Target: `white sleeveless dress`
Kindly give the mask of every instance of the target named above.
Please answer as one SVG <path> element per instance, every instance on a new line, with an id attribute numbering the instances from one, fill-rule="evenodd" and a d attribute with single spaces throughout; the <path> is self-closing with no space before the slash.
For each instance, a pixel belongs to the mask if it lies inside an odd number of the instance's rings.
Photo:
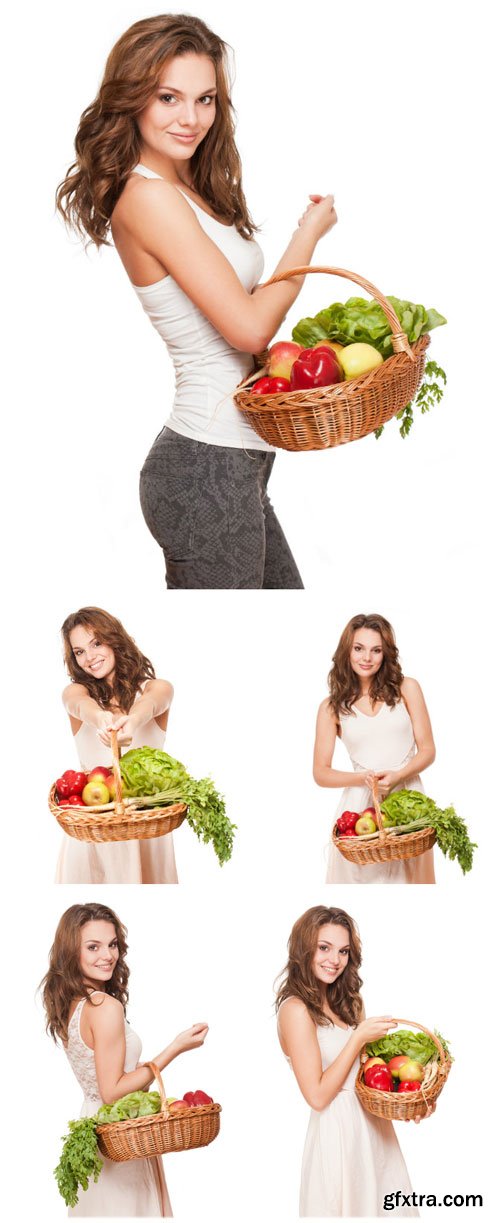
<path id="1" fill-rule="evenodd" d="M 150 285 L 133 287 L 147 315 L 165 343 L 175 369 L 176 390 L 172 411 L 166 422 L 168 429 L 194 440 L 227 447 L 268 451 L 273 450 L 251 427 L 235 406 L 232 397 L 235 388 L 253 369 L 253 357 L 232 347 L 194 304 L 170 274 Z M 246 290 L 251 293 L 259 281 L 264 265 L 262 250 L 254 239 L 244 239 L 234 225 L 229 226 L 215 219 L 178 187 L 179 191 L 193 210 L 203 230 L 225 256 Z M 145 178 L 158 179 L 162 177 L 139 163 L 132 172 Z"/>
<path id="2" fill-rule="evenodd" d="M 334 1100 L 320 1113 L 312 1109 L 303 1152 L 299 1211 L 300 1217 L 358 1217 L 419 1216 L 419 1210 L 414 1207 L 400 1207 L 389 1212 L 384 1210 L 384 1196 L 399 1190 L 408 1195 L 412 1192 L 407 1169 L 392 1122 L 377 1118 L 366 1112 L 358 1100 L 354 1090 L 358 1067 L 355 1062 Z M 341 1052 L 354 1029 L 330 1025 L 316 1028 L 323 1072 L 331 1065 Z"/>
<path id="3" fill-rule="evenodd" d="M 178 882 L 172 833 L 145 840 L 136 840 L 98 844 L 82 842 L 64 833 L 56 871 L 55 883 L 97 884 L 108 883 L 126 884 L 131 883 L 157 884 Z M 74 738 L 82 770 L 86 772 L 100 765 L 111 766 L 111 751 L 101 744 L 96 729 L 83 722 Z M 150 746 L 161 750 L 164 744 L 165 734 L 154 718 L 140 727 L 134 735 L 130 747 Z"/>
<path id="4" fill-rule="evenodd" d="M 68 1209 L 69 1217 L 173 1217 L 161 1159 L 157 1157 L 132 1160 L 117 1164 L 101 1154 L 103 1165 L 97 1184 L 91 1181 L 87 1190 L 80 1189 L 77 1207 Z M 84 1100 L 80 1116 L 87 1117 L 95 1115 L 102 1103 L 98 1088 L 93 1050 L 83 1042 L 80 1030 L 81 1013 L 87 999 L 82 999 L 78 1004 L 71 1018 L 68 1029 L 68 1041 L 65 1051 L 73 1071 L 84 1093 Z M 136 1033 L 125 1022 L 125 1036 L 126 1048 L 124 1071 L 129 1072 L 136 1069 L 140 1059 L 142 1044 Z"/>
<path id="5" fill-rule="evenodd" d="M 416 752 L 416 747 L 412 723 L 404 702 L 400 700 L 394 707 L 383 704 L 376 716 L 368 716 L 356 708 L 348 715 L 340 715 L 342 739 L 350 757 L 354 772 L 396 770 L 407 764 Z M 330 842 L 326 883 L 382 883 L 387 884 L 434 883 L 433 850 L 407 861 L 356 866 L 347 861 Z M 348 787 L 343 791 L 335 816 L 335 821 L 345 810 L 360 811 L 373 804 L 373 796 L 367 787 Z M 417 774 L 403 781 L 396 789 L 413 789 L 423 792 L 421 777 Z"/>

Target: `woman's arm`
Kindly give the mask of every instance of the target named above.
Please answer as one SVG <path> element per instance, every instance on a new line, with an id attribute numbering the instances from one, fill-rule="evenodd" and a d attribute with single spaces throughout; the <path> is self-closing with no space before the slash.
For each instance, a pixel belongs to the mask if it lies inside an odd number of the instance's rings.
<path id="1" fill-rule="evenodd" d="M 297 296 L 303 283 L 302 277 L 248 293 L 239 280 L 229 261 L 204 231 L 191 206 L 176 186 L 163 180 L 141 180 L 116 205 L 113 231 L 118 247 L 120 230 L 156 259 L 224 338 L 237 350 L 257 354 L 267 347 Z M 332 195 L 313 198 L 313 202 L 303 215 L 276 270 L 283 271 L 296 266 L 309 264 L 318 241 L 336 222 Z"/>
<path id="2" fill-rule="evenodd" d="M 325 1109 L 340 1091 L 363 1046 L 367 1041 L 381 1039 L 393 1027 L 397 1026 L 391 1017 L 363 1020 L 349 1038 L 341 1052 L 326 1070 L 322 1070 L 321 1054 L 314 1022 L 303 1002 L 297 998 L 291 998 L 281 1008 L 279 1014 L 279 1030 L 284 1050 L 290 1058 L 295 1076 L 302 1094 L 312 1109 L 319 1111 Z"/>
<path id="3" fill-rule="evenodd" d="M 113 722 L 113 714 L 107 710 L 103 710 L 91 696 L 83 684 L 71 683 L 64 690 L 62 696 L 64 706 L 70 718 L 81 723 L 88 724 L 101 731 Z"/>
<path id="4" fill-rule="evenodd" d="M 109 725 L 109 729 L 100 734 L 101 741 L 110 746 L 110 730 L 116 730 L 118 743 L 123 745 L 131 742 L 133 735 L 142 725 L 154 719 L 161 723 L 161 729 L 166 730 L 168 715 L 173 698 L 174 690 L 170 682 L 158 679 L 147 680 L 142 695 L 135 702 L 128 714 L 114 717 Z"/>
<path id="5" fill-rule="evenodd" d="M 377 774 L 380 793 L 382 797 L 389 793 L 395 786 L 421 772 L 431 765 L 435 759 L 436 753 L 431 724 L 429 715 L 421 688 L 417 681 L 411 678 L 405 678 L 401 687 L 401 693 L 411 719 L 417 750 L 414 756 L 401 769 Z"/>
<path id="6" fill-rule="evenodd" d="M 320 705 L 317 718 L 313 765 L 313 778 L 319 786 L 330 788 L 339 788 L 355 786 L 370 786 L 373 778 L 373 773 L 359 773 L 336 770 L 331 767 L 337 736 L 337 724 L 327 698 Z"/>
<path id="7" fill-rule="evenodd" d="M 104 1104 L 110 1104 L 130 1092 L 147 1089 L 154 1079 L 148 1066 L 141 1065 L 131 1072 L 124 1072 L 125 1054 L 125 1028 L 123 1006 L 117 999 L 105 994 L 101 1004 L 88 1004 L 87 1018 L 92 1040 L 99 1093 Z M 191 1028 L 180 1034 L 158 1054 L 152 1058 L 162 1072 L 180 1053 L 202 1046 L 208 1031 L 208 1024 L 195 1024 Z"/>

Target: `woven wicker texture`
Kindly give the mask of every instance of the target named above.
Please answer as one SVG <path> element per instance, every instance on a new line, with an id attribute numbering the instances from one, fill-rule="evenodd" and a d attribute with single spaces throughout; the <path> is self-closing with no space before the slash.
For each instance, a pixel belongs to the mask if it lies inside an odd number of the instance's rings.
<path id="1" fill-rule="evenodd" d="M 446 1082 L 451 1066 L 451 1061 L 445 1052 L 439 1038 L 426 1028 L 416 1022 L 403 1019 L 395 1019 L 396 1024 L 418 1029 L 430 1036 L 436 1047 L 437 1059 L 427 1064 L 420 1091 L 406 1093 L 392 1092 L 384 1092 L 367 1086 L 363 1079 L 363 1061 L 367 1060 L 366 1047 L 361 1052 L 361 1063 L 355 1085 L 356 1094 L 364 1109 L 375 1116 L 390 1120 L 411 1120 L 425 1117 L 437 1100 Z"/>
<path id="2" fill-rule="evenodd" d="M 430 827 L 410 833 L 397 833 L 384 830 L 378 795 L 378 786 L 376 781 L 373 788 L 373 803 L 375 810 L 375 820 L 378 832 L 364 836 L 343 837 L 338 833 L 335 825 L 332 831 L 332 839 L 335 846 L 345 859 L 357 865 L 363 866 L 370 864 L 409 859 L 420 855 L 432 847 L 436 840 L 435 828 Z"/>
<path id="3" fill-rule="evenodd" d="M 300 275 L 312 273 L 326 273 L 351 280 L 373 295 L 384 311 L 391 327 L 394 354 L 375 369 L 360 377 L 325 387 L 267 395 L 253 394 L 249 385 L 261 375 L 262 369 L 242 383 L 233 396 L 235 403 L 255 431 L 272 446 L 292 451 L 301 451 L 323 449 L 360 439 L 386 423 L 413 400 L 423 377 L 429 336 L 424 334 L 414 344 L 410 344 L 390 303 L 373 284 L 357 274 L 343 269 L 322 266 L 314 267 L 296 267 L 273 277 L 264 283 L 269 285 Z"/>
<path id="4" fill-rule="evenodd" d="M 147 1157 L 205 1146 L 212 1142 L 219 1134 L 221 1105 L 215 1103 L 196 1107 L 186 1107 L 186 1111 L 170 1113 L 160 1072 L 155 1062 L 144 1063 L 152 1069 L 161 1100 L 161 1111 L 157 1114 L 97 1127 L 98 1144 L 102 1153 L 115 1162 Z"/>
<path id="5" fill-rule="evenodd" d="M 49 808 L 66 834 L 82 841 L 99 843 L 154 838 L 173 831 L 184 821 L 188 809 L 186 804 L 179 803 L 164 807 L 140 809 L 141 798 L 124 798 L 119 761 L 120 752 L 115 731 L 111 733 L 112 766 L 116 787 L 116 800 L 103 806 L 61 807 L 56 800 L 56 785 L 52 786 L 49 795 Z"/>

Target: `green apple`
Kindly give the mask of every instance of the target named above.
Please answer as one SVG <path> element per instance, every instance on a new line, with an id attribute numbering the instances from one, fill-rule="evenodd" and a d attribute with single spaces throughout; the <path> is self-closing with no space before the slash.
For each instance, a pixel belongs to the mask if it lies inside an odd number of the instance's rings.
<path id="1" fill-rule="evenodd" d="M 379 366 L 383 363 L 383 358 L 380 352 L 372 345 L 358 342 L 346 345 L 337 355 L 344 372 L 346 379 L 356 378 Z"/>
<path id="2" fill-rule="evenodd" d="M 396 1072 L 398 1078 L 402 1081 L 413 1081 L 422 1082 L 424 1075 L 424 1067 L 417 1061 L 412 1059 L 408 1059 L 400 1065 Z"/>
<path id="3" fill-rule="evenodd" d="M 359 836 L 370 834 L 375 832 L 377 827 L 375 822 L 371 816 L 361 816 L 358 820 L 355 826 L 355 833 Z"/>
<path id="4" fill-rule="evenodd" d="M 83 790 L 81 797 L 84 804 L 90 806 L 99 806 L 107 804 L 110 800 L 109 791 L 103 781 L 97 779 L 87 783 Z"/>

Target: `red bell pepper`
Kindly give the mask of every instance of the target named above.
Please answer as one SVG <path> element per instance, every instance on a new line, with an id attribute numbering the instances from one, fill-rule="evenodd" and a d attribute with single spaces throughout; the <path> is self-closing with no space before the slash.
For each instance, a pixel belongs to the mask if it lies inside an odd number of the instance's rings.
<path id="1" fill-rule="evenodd" d="M 364 1073 L 364 1079 L 367 1086 L 377 1090 L 392 1092 L 393 1088 L 392 1083 L 392 1077 L 387 1067 L 379 1064 L 370 1066 Z"/>
<path id="2" fill-rule="evenodd" d="M 324 348 L 322 349 L 304 349 L 292 366 L 290 378 L 292 391 L 299 389 L 309 389 L 334 384 L 343 380 L 343 371 L 333 351 Z"/>
<path id="3" fill-rule="evenodd" d="M 252 393 L 263 394 L 271 394 L 286 391 L 290 389 L 290 380 L 282 377 L 278 377 L 264 376 L 256 381 L 253 385 L 252 389 Z"/>
<path id="4" fill-rule="evenodd" d="M 417 1091 L 421 1090 L 421 1084 L 417 1081 L 410 1081 L 404 1080 L 399 1083 L 398 1089 L 397 1087 L 398 1092 L 406 1092 Z"/>
<path id="5" fill-rule="evenodd" d="M 359 813 L 348 811 L 344 811 L 337 821 L 337 828 L 343 832 L 354 828 L 359 818 Z"/>

